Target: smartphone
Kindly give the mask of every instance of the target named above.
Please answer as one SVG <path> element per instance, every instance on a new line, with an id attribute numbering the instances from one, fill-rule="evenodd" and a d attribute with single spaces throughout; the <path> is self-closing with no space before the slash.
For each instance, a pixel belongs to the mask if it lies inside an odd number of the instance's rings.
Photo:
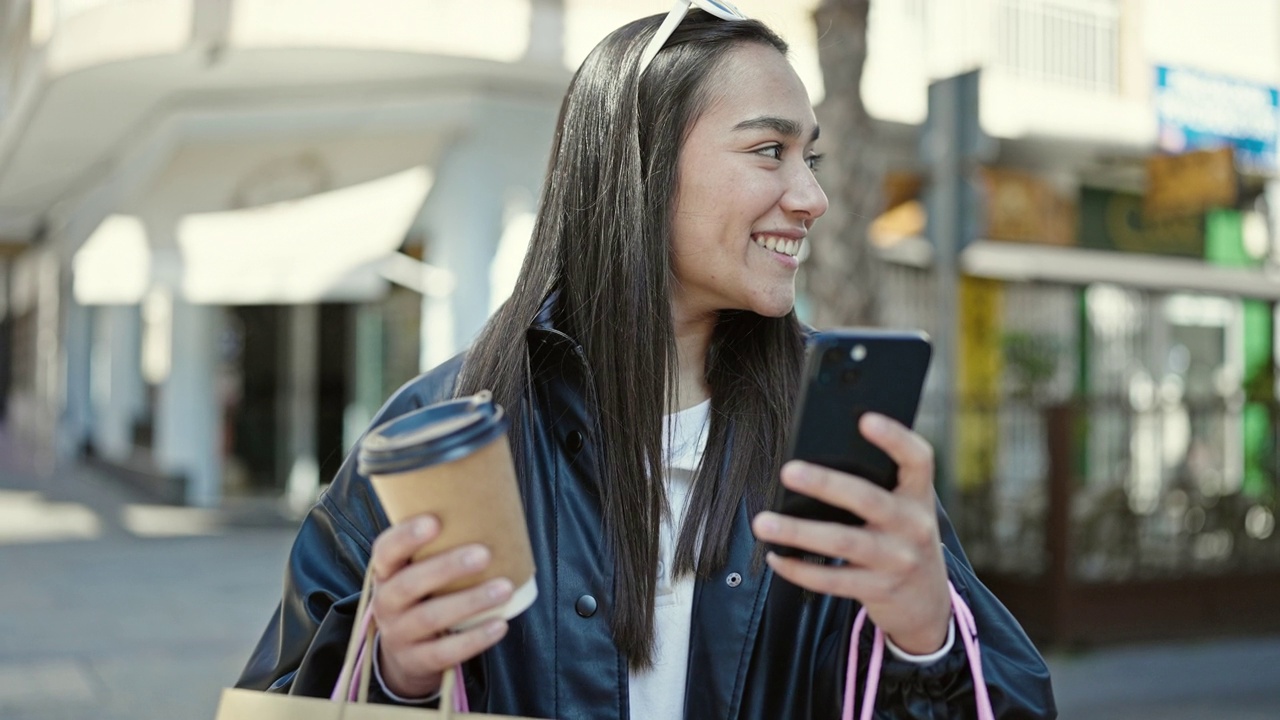
<path id="1" fill-rule="evenodd" d="M 910 428 L 914 423 L 931 357 L 931 342 L 924 332 L 874 329 L 838 329 L 819 332 L 809 341 L 801 391 L 797 399 L 786 458 L 799 459 L 858 476 L 891 490 L 897 486 L 897 464 L 883 451 L 866 440 L 857 427 L 861 416 L 869 410 L 890 417 Z M 852 513 L 780 487 L 774 510 L 797 517 L 850 524 L 863 524 L 863 520 Z M 775 547 L 778 552 L 796 555 L 795 549 Z"/>

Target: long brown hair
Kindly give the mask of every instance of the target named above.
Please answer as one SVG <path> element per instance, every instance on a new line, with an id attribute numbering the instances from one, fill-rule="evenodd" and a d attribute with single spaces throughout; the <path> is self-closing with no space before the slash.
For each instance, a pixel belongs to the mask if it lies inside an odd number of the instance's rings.
<path id="1" fill-rule="evenodd" d="M 580 344 L 594 376 L 592 396 L 600 437 L 600 488 L 605 527 L 616 562 L 612 629 L 616 643 L 634 668 L 652 664 L 655 579 L 660 522 L 667 503 L 661 474 L 645 468 L 662 468 L 662 418 L 675 394 L 677 361 L 670 301 L 674 280 L 670 243 L 680 146 L 713 95 L 706 81 L 736 45 L 758 42 L 786 54 L 787 44 L 758 21 L 724 21 L 697 10 L 691 11 L 637 83 L 638 59 L 663 16 L 637 20 L 613 32 L 594 49 L 575 75 L 563 103 L 539 211 L 528 253 L 512 296 L 488 322 L 465 361 L 458 392 L 465 394 L 489 387 L 516 423 L 527 420 L 528 377 L 525 333 L 550 293 L 557 292 L 557 322 Z M 706 378 L 712 399 L 709 439 L 676 547 L 675 572 L 708 575 L 726 563 L 731 529 L 743 500 L 752 512 L 763 507 L 775 484 L 803 352 L 802 332 L 793 312 L 779 319 L 744 311 L 722 311 L 706 359 Z M 513 447 L 523 478 L 525 448 Z M 518 446 L 521 432 L 511 432 Z"/>

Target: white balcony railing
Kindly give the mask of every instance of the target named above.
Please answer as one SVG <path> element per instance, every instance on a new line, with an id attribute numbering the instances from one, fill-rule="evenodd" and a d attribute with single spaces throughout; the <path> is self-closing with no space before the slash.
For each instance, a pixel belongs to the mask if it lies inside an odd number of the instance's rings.
<path id="1" fill-rule="evenodd" d="M 994 66 L 1032 81 L 1056 83 L 1100 92 L 1115 93 L 1119 87 L 1120 32 L 1118 3 L 1114 0 L 996 0 L 992 18 L 992 42 L 990 59 Z"/>
<path id="2" fill-rule="evenodd" d="M 878 47 L 900 47 L 902 43 L 919 43 L 927 74 L 933 79 L 980 67 L 995 70 L 1033 82 L 1054 84 L 1115 95 L 1120 88 L 1120 0 L 875 0 L 870 28 L 872 52 Z"/>

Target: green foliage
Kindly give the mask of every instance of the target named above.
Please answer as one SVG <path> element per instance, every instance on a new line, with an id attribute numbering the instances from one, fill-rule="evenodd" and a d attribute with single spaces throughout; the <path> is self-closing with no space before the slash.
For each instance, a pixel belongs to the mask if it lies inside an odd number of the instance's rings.
<path id="1" fill-rule="evenodd" d="M 1045 386 L 1056 377 L 1062 355 L 1065 349 L 1062 342 L 1055 336 L 1025 332 L 1012 331 L 1004 334 L 1002 340 L 1004 356 L 1007 370 L 1015 385 L 1013 390 L 1014 396 L 1035 398 L 1041 395 Z"/>

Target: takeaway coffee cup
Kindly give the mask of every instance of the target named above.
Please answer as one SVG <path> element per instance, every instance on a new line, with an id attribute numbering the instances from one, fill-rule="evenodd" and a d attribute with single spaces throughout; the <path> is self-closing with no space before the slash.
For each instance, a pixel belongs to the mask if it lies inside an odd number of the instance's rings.
<path id="1" fill-rule="evenodd" d="M 535 567 L 507 436 L 508 420 L 486 390 L 473 396 L 428 406 L 378 426 L 363 439 L 358 455 L 359 471 L 368 476 L 389 519 L 393 524 L 423 513 L 433 514 L 440 520 L 441 534 L 416 554 L 415 560 L 466 544 L 477 543 L 487 546 L 491 553 L 491 564 L 482 572 L 441 589 L 442 594 L 462 590 L 497 577 L 508 577 L 516 589 L 507 604 L 465 621 L 454 629 L 467 629 L 493 617 L 512 618 L 528 608 L 536 598 Z"/>

